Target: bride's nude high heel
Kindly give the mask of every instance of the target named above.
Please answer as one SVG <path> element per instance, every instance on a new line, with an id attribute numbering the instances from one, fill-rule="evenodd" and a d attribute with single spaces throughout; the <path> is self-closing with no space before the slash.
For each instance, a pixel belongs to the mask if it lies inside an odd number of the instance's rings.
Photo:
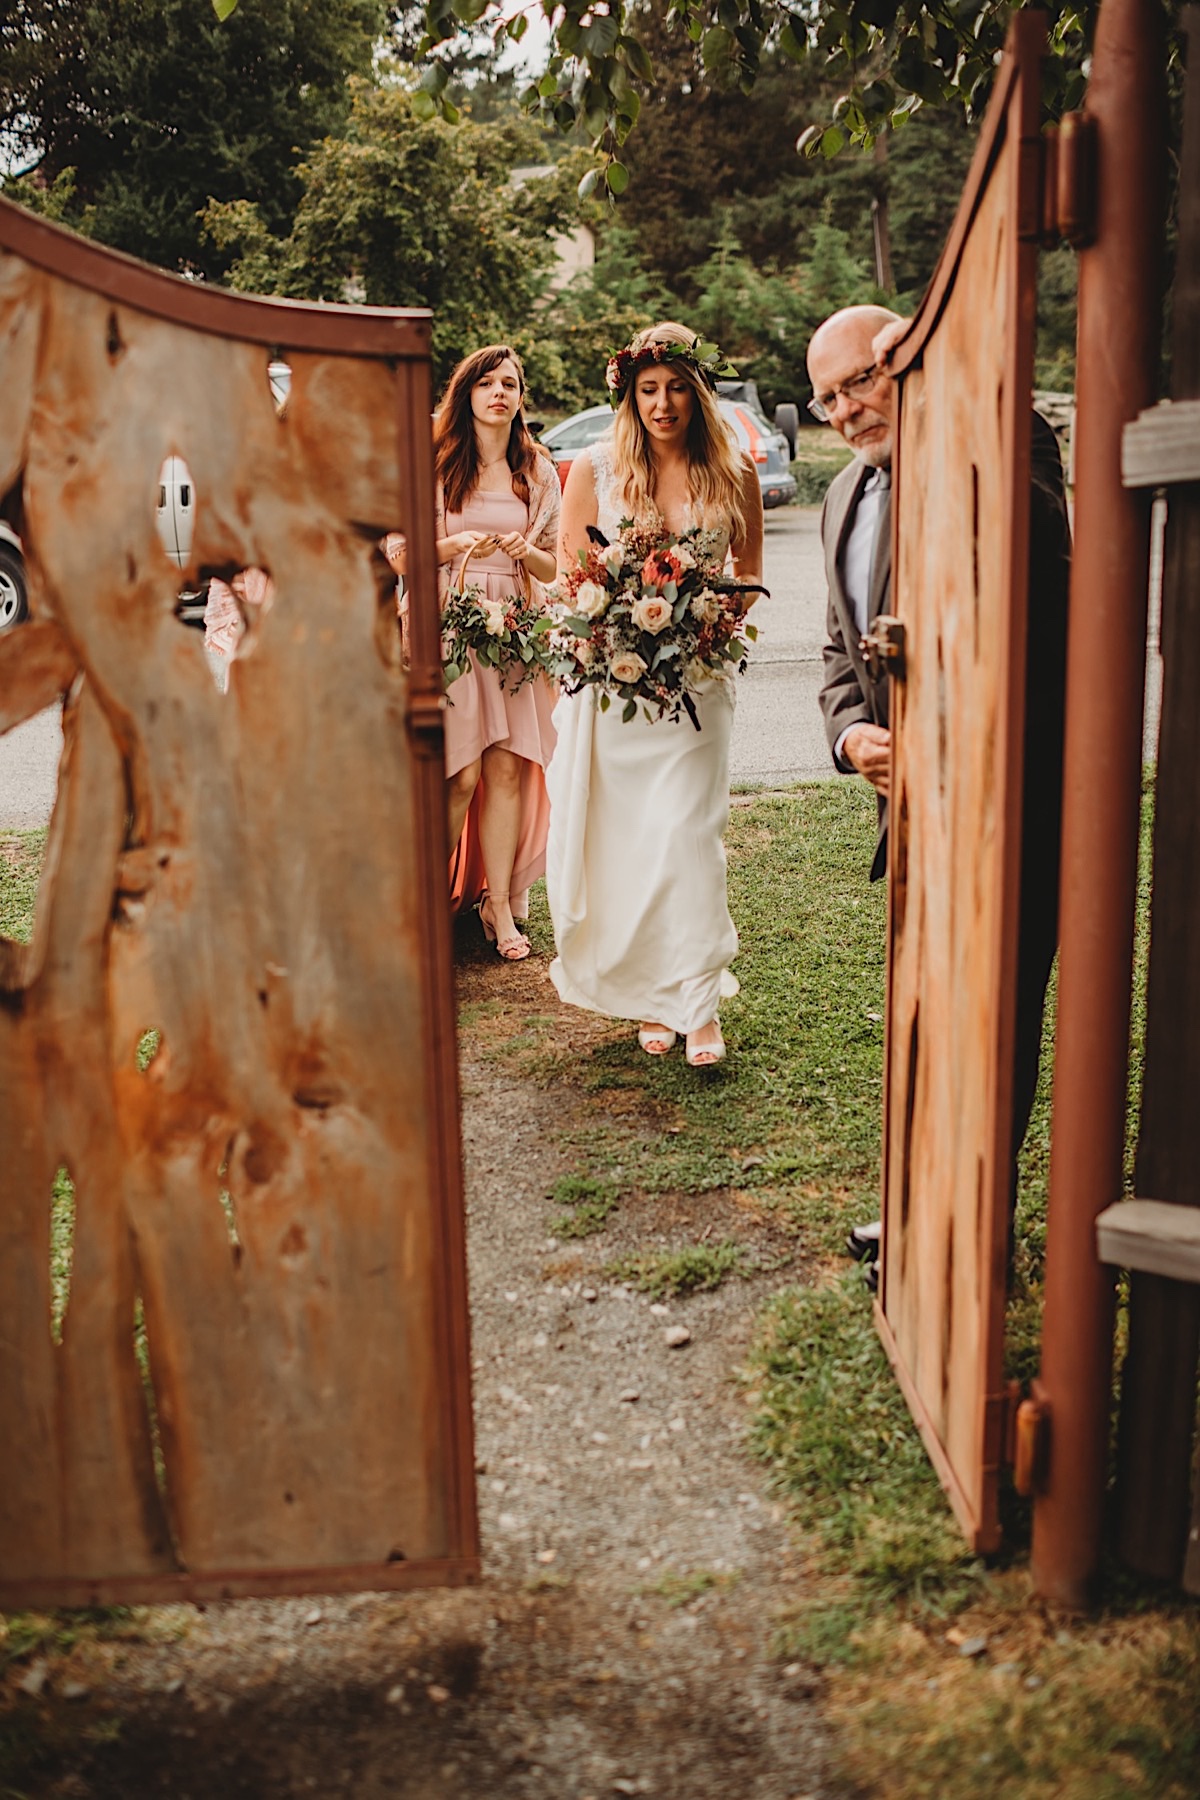
<path id="1" fill-rule="evenodd" d="M 507 894 L 488 894 L 481 899 L 476 908 L 485 939 L 496 948 L 497 953 L 502 960 L 513 962 L 526 959 L 532 951 L 529 939 L 520 931 L 499 940 L 495 925 L 484 909 L 490 902 L 507 901 Z"/>
<path id="2" fill-rule="evenodd" d="M 638 1031 L 638 1042 L 643 1051 L 652 1056 L 661 1056 L 669 1053 L 676 1043 L 677 1035 L 673 1030 L 659 1025 L 641 1026 Z"/>

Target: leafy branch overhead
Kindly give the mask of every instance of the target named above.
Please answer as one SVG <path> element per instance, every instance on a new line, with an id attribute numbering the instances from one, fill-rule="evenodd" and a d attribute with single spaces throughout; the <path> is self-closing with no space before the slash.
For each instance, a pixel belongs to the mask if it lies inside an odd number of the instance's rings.
<path id="1" fill-rule="evenodd" d="M 695 49 L 698 79 L 712 87 L 753 91 L 764 58 L 778 52 L 843 88 L 827 114 L 813 119 L 797 141 L 804 153 L 832 156 L 848 144 L 870 146 L 882 130 L 895 127 L 923 103 L 957 102 L 969 117 L 978 117 L 987 101 L 1012 9 L 1006 0 L 791 0 L 665 0 L 667 20 Z M 592 5 L 588 0 L 539 0 L 551 35 L 546 71 L 521 96 L 527 108 L 563 132 L 580 131 L 606 158 L 605 169 L 584 180 L 588 192 L 602 179 L 613 194 L 623 193 L 630 177 L 619 155 L 656 85 L 648 41 L 657 0 Z M 1077 104 L 1083 94 L 1083 66 L 1099 0 L 1048 0 L 1050 35 L 1046 99 L 1053 115 Z M 434 56 L 464 32 L 484 28 L 519 41 L 526 28 L 529 7 L 517 12 L 495 0 L 427 0 L 423 55 Z M 436 76 L 428 71 L 424 80 L 433 102 L 437 98 Z"/>
<path id="2" fill-rule="evenodd" d="M 549 38 L 546 71 L 521 94 L 526 110 L 565 133 L 579 133 L 604 156 L 604 164 L 584 177 L 584 198 L 603 183 L 614 196 L 625 191 L 630 177 L 620 152 L 657 85 L 650 45 L 660 15 L 694 47 L 697 79 L 711 87 L 752 93 L 764 59 L 781 55 L 818 72 L 823 90 L 840 85 L 842 92 L 803 129 L 795 146 L 806 155 L 834 156 L 849 144 L 869 148 L 881 132 L 896 128 L 924 103 L 959 105 L 969 120 L 982 116 L 1014 7 L 1011 0 L 598 0 L 426 0 L 418 117 L 458 118 L 446 92 L 450 74 L 441 59 L 467 36 L 487 32 L 495 44 L 522 41 L 534 11 L 543 13 Z M 1051 118 L 1080 104 L 1085 86 L 1085 67 L 1100 0 L 1040 0 L 1048 15 L 1049 31 L 1044 100 Z M 239 0 L 210 0 L 220 17 L 229 16 Z M 1173 23 L 1180 0 L 1164 0 Z"/>

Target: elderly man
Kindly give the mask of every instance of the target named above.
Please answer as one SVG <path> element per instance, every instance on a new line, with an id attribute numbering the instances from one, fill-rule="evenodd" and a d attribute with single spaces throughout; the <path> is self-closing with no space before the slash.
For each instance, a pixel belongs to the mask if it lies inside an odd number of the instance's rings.
<path id="1" fill-rule="evenodd" d="M 891 609 L 890 475 L 895 411 L 895 386 L 880 361 L 906 323 L 882 306 L 853 306 L 835 313 L 815 331 L 806 359 L 815 397 L 809 409 L 849 444 L 855 457 L 830 485 L 820 523 L 828 583 L 827 638 L 820 700 L 835 767 L 864 777 L 877 792 L 879 831 L 870 877 L 877 880 L 886 870 L 890 746 L 888 677 L 873 678 L 858 645 L 875 616 Z M 1013 1107 L 1013 1195 L 1015 1199 L 1015 1158 L 1025 1132 L 1036 1088 L 1045 990 L 1056 946 L 1062 771 L 1062 740 L 1070 545 L 1060 454 L 1051 428 L 1034 413 L 1031 495 L 1030 570 L 1017 1009 Z M 871 1265 L 878 1248 L 878 1225 L 872 1224 L 852 1231 L 848 1247 Z"/>
<path id="2" fill-rule="evenodd" d="M 843 773 L 857 772 L 872 784 L 878 797 L 880 828 L 870 879 L 879 879 L 886 865 L 886 809 L 890 761 L 887 678 L 872 679 L 858 644 L 876 615 L 887 609 L 891 574 L 890 492 L 894 406 L 893 380 L 879 367 L 872 345 L 879 333 L 904 324 L 896 314 L 878 306 L 855 306 L 836 313 L 815 332 L 806 359 L 815 397 L 809 409 L 845 439 L 855 458 L 835 479 L 827 495 L 820 525 L 828 582 L 827 641 L 824 650 L 825 675 L 819 696 L 836 768 Z"/>

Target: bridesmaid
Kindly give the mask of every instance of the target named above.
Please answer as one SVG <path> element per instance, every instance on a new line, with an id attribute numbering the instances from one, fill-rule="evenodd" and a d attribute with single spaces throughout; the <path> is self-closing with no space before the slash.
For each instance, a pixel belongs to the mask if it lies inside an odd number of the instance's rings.
<path id="1" fill-rule="evenodd" d="M 505 961 L 527 958 L 531 945 L 517 923 L 527 916 L 527 887 L 544 871 L 549 812 L 544 776 L 555 742 L 551 717 L 556 695 L 540 675 L 515 691 L 501 686 L 497 671 L 479 667 L 472 655 L 470 668 L 450 687 L 446 721 L 446 762 L 450 842 L 456 846 L 451 879 L 455 909 L 478 902 L 483 932 Z M 489 345 L 467 356 L 454 371 L 433 422 L 437 482 L 437 551 L 443 592 L 468 547 L 473 551 L 466 579 L 499 600 L 515 592 L 522 567 L 535 597 L 555 576 L 560 490 L 554 463 L 531 437 L 522 412 L 526 380 L 519 356 L 507 345 Z"/>

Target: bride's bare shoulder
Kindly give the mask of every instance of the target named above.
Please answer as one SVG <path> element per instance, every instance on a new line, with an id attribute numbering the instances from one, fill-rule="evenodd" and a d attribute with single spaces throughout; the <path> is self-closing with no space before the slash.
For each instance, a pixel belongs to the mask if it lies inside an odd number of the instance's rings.
<path id="1" fill-rule="evenodd" d="M 595 493 L 597 472 L 594 457 L 594 446 L 590 446 L 579 451 L 572 461 L 568 472 L 563 494 L 569 494 L 574 490 L 577 494 Z"/>

